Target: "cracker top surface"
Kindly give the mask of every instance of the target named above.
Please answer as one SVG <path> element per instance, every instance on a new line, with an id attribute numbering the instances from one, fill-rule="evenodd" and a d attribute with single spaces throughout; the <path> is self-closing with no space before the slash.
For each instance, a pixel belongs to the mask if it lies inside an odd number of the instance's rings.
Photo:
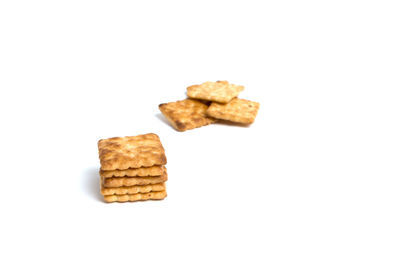
<path id="1" fill-rule="evenodd" d="M 215 118 L 220 119 L 226 120 L 238 123 L 248 124 L 252 123 L 257 115 L 260 104 L 257 102 L 241 99 L 236 98 L 227 104 L 212 103 L 208 109 L 207 112 L 208 115 Z"/>
<path id="2" fill-rule="evenodd" d="M 159 138 L 156 134 L 150 133 L 144 135 L 121 137 L 117 137 L 99 140 L 98 143 L 99 156 L 101 165 L 101 170 L 125 170 L 131 168 L 149 167 L 155 165 L 165 165 L 167 162 L 164 150 Z"/>
<path id="3" fill-rule="evenodd" d="M 206 114 L 207 108 L 208 110 L 208 105 L 196 100 L 192 99 L 186 99 L 180 101 L 161 104 L 159 105 L 159 109 L 172 125 L 176 129 L 179 131 L 183 131 L 196 128 L 210 124 L 216 121 L 214 118 L 209 118 Z"/>
<path id="4" fill-rule="evenodd" d="M 244 86 L 231 84 L 227 81 L 222 81 L 212 82 L 208 81 L 199 85 L 194 85 L 187 87 L 187 95 L 191 98 L 200 99 L 204 100 L 217 102 L 222 103 L 227 103 L 239 95 L 240 92 L 244 90 Z"/>

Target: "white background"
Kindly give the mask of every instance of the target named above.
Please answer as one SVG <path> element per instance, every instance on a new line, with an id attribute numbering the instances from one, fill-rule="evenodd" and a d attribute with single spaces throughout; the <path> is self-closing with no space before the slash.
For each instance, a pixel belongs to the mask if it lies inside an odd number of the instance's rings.
<path id="1" fill-rule="evenodd" d="M 400 266 L 400 167 L 400 97 L 400 9 L 397 1 L 69 1 L 0 1 L 0 57 L 1 175 L 0 266 L 322 266 Z M 97 141 L 101 138 L 149 133 L 157 133 L 163 142 L 168 160 L 168 196 L 164 201 L 118 204 L 104 204 L 99 193 Z M 249 127 L 213 125 L 181 133 L 172 129 L 159 114 L 158 104 L 185 98 L 186 86 L 206 81 L 225 80 L 247 87 L 240 97 L 260 102 L 261 108 L 254 124 Z"/>

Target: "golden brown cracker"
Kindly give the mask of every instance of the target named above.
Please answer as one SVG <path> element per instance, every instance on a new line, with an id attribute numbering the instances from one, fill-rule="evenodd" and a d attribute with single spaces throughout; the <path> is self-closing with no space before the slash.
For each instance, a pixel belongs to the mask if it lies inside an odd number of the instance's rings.
<path id="1" fill-rule="evenodd" d="M 227 104 L 212 103 L 207 111 L 207 115 L 215 118 L 234 122 L 239 123 L 248 124 L 252 123 L 257 115 L 259 107 L 259 103 L 247 100 L 235 98 Z"/>
<path id="2" fill-rule="evenodd" d="M 164 182 L 168 180 L 168 176 L 167 173 L 162 174 L 164 175 L 158 176 L 136 177 L 127 177 L 109 178 L 101 177 L 102 179 L 102 183 L 104 187 L 117 187 L 128 186 L 143 185 L 156 184 Z"/>
<path id="3" fill-rule="evenodd" d="M 206 100 L 216 102 L 223 103 L 227 103 L 239 95 L 240 92 L 244 90 L 244 86 L 231 84 L 229 82 L 225 81 L 209 82 L 209 81 L 199 85 L 194 85 L 187 87 L 187 95 L 191 98 Z"/>
<path id="4" fill-rule="evenodd" d="M 110 195 L 104 196 L 104 201 L 107 202 L 130 202 L 144 200 L 159 200 L 164 199 L 167 195 L 166 191 L 165 190 L 163 191 L 156 192 L 142 193 L 133 194 L 117 195 Z"/>
<path id="5" fill-rule="evenodd" d="M 180 101 L 160 104 L 159 107 L 160 110 L 176 130 L 180 131 L 184 131 L 196 128 L 210 124 L 216 121 L 214 119 L 206 116 L 206 110 L 208 109 L 208 105 L 196 100 L 190 99 L 186 99 Z"/>
<path id="6" fill-rule="evenodd" d="M 167 188 L 165 188 L 165 183 L 158 183 L 160 184 L 142 185 L 131 186 L 125 187 L 109 188 L 101 186 L 101 194 L 104 195 L 124 195 L 129 194 L 146 193 L 150 192 L 163 191 Z"/>
<path id="7" fill-rule="evenodd" d="M 137 168 L 132 168 L 124 170 L 119 170 L 105 171 L 100 169 L 100 175 L 107 178 L 110 177 L 122 177 L 126 176 L 130 177 L 141 176 L 159 176 L 163 174 L 166 170 L 165 166 L 161 166 L 155 165 L 156 166 Z"/>
<path id="8" fill-rule="evenodd" d="M 102 170 L 125 170 L 131 168 L 149 167 L 155 165 L 165 165 L 167 162 L 164 150 L 159 138 L 156 134 L 151 133 L 137 136 L 117 137 L 99 140 L 98 144 L 99 156 Z"/>

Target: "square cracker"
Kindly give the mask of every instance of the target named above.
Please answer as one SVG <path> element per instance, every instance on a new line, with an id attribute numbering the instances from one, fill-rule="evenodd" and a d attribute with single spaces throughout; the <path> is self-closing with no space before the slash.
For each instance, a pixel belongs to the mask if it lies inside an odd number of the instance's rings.
<path id="1" fill-rule="evenodd" d="M 227 103 L 233 99 L 233 98 L 237 97 L 240 92 L 244 90 L 244 86 L 230 84 L 226 81 L 218 81 L 216 82 L 206 82 L 199 85 L 195 85 L 187 87 L 187 95 L 191 98 L 206 100 L 216 102 L 223 103 Z"/>
<path id="2" fill-rule="evenodd" d="M 164 182 L 168 180 L 167 172 L 162 175 L 160 176 L 135 177 L 127 177 L 109 178 L 101 177 L 101 180 L 102 186 L 107 187 L 117 187 L 128 186 L 143 185 L 156 184 Z"/>
<path id="3" fill-rule="evenodd" d="M 133 194 L 117 195 L 110 195 L 104 196 L 104 201 L 107 202 L 129 202 L 144 200 L 159 200 L 164 199 L 167 195 L 166 191 L 165 190 L 163 191 L 156 192 L 142 193 Z"/>
<path id="4" fill-rule="evenodd" d="M 149 167 L 155 165 L 165 165 L 167 162 L 164 150 L 159 138 L 156 134 L 150 133 L 144 135 L 121 137 L 117 137 L 99 140 L 98 144 L 99 156 L 102 170 L 125 170 L 131 168 Z"/>
<path id="5" fill-rule="evenodd" d="M 208 109 L 208 105 L 196 100 L 190 99 L 186 99 L 180 101 L 160 104 L 159 107 L 160 110 L 176 130 L 180 131 L 184 131 L 196 128 L 210 124 L 216 121 L 214 119 L 206 116 L 206 110 Z"/>
<path id="6" fill-rule="evenodd" d="M 131 194 L 144 193 L 162 191 L 166 190 L 165 183 L 158 183 L 160 184 L 146 185 L 140 185 L 125 187 L 112 188 L 108 188 L 101 186 L 101 194 L 104 195 L 120 195 Z"/>
<path id="7" fill-rule="evenodd" d="M 259 103 L 247 100 L 235 98 L 227 104 L 212 103 L 207 111 L 207 115 L 219 119 L 221 119 L 238 123 L 249 124 L 253 122 L 258 112 L 259 107 Z"/>
<path id="8" fill-rule="evenodd" d="M 132 168 L 124 170 L 117 170 L 105 171 L 100 169 L 100 175 L 107 178 L 110 177 L 122 177 L 127 176 L 131 177 L 140 176 L 159 176 L 163 174 L 166 170 L 167 169 L 163 166 L 159 166 L 155 165 L 156 166 L 137 168 Z"/>

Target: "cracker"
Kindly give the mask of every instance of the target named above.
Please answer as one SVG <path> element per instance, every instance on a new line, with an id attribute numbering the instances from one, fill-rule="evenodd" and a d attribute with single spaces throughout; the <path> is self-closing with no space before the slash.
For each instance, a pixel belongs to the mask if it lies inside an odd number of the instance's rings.
<path id="1" fill-rule="evenodd" d="M 104 195 L 124 195 L 129 194 L 146 193 L 150 192 L 163 191 L 167 188 L 165 188 L 165 183 L 158 183 L 160 184 L 146 185 L 140 185 L 125 187 L 111 188 L 101 187 L 101 194 Z"/>
<path id="2" fill-rule="evenodd" d="M 223 103 L 227 103 L 233 99 L 233 98 L 237 97 L 240 92 L 244 90 L 244 86 L 230 84 L 226 81 L 219 81 L 215 82 L 206 82 L 202 84 L 198 85 L 194 85 L 187 87 L 187 95 L 191 98 L 206 100 L 216 102 Z"/>
<path id="3" fill-rule="evenodd" d="M 167 162 L 164 150 L 159 138 L 156 134 L 150 133 L 144 135 L 121 137 L 117 137 L 99 140 L 98 144 L 99 156 L 102 170 L 125 170 L 131 168 L 149 167 L 155 165 L 165 165 Z"/>
<path id="4" fill-rule="evenodd" d="M 143 185 L 156 184 L 164 182 L 168 180 L 168 176 L 165 172 L 163 175 L 159 176 L 136 177 L 127 177 L 109 178 L 101 177 L 102 181 L 100 182 L 102 183 L 104 187 L 117 187 L 128 186 Z"/>
<path id="5" fill-rule="evenodd" d="M 124 170 L 116 170 L 108 171 L 100 170 L 100 175 L 107 178 L 108 177 L 122 177 L 127 176 L 131 177 L 140 176 L 159 176 L 163 174 L 166 170 L 167 169 L 163 166 L 150 166 L 152 167 L 132 168 Z"/>
<path id="6" fill-rule="evenodd" d="M 249 124 L 253 122 L 258 112 L 259 107 L 259 103 L 247 100 L 235 98 L 227 104 L 212 103 L 207 111 L 207 115 L 219 119 L 221 119 L 238 123 Z"/>
<path id="7" fill-rule="evenodd" d="M 164 199 L 167 195 L 167 194 L 165 190 L 163 191 L 156 192 L 142 193 L 134 194 L 116 195 L 112 195 L 104 196 L 104 201 L 107 202 L 127 202 L 131 201 L 131 202 L 135 201 L 146 200 L 159 200 Z"/>
<path id="8" fill-rule="evenodd" d="M 214 119 L 206 116 L 206 110 L 208 109 L 208 105 L 196 100 L 190 99 L 186 99 L 180 101 L 160 104 L 159 107 L 160 110 L 176 130 L 180 131 L 184 131 L 196 128 L 210 124 L 216 121 Z"/>

